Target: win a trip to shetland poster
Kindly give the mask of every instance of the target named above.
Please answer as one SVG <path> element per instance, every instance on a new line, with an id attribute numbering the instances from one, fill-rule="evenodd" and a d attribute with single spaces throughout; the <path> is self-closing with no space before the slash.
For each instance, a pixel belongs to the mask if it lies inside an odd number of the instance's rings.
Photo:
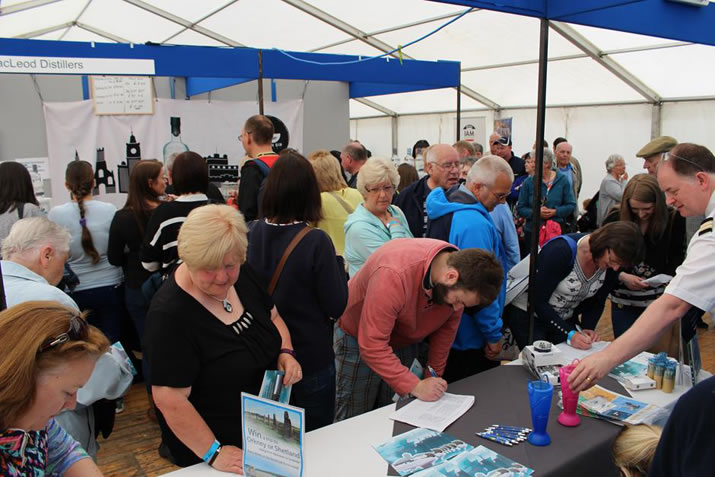
<path id="1" fill-rule="evenodd" d="M 245 475 L 249 477 L 303 477 L 304 410 L 299 408 L 244 393 L 241 398 L 242 412 L 243 442 L 243 463 Z"/>

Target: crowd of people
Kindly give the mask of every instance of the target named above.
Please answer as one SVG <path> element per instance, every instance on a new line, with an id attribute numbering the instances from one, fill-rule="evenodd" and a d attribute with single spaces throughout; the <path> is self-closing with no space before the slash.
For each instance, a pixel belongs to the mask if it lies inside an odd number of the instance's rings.
<path id="1" fill-rule="evenodd" d="M 128 323 L 136 342 L 128 346 L 142 351 L 141 372 L 162 432 L 161 455 L 184 467 L 203 461 L 222 471 L 242 473 L 240 393 L 258 393 L 265 370 L 282 370 L 285 385 L 293 385 L 291 403 L 305 409 L 308 432 L 392 402 L 394 394 L 432 401 L 439 399 L 453 382 L 499 365 L 507 331 L 522 348 L 539 338 L 585 350 L 600 339 L 595 329 L 610 296 L 615 343 L 580 363 L 567 386 L 582 390 L 663 335 L 657 347 L 675 354 L 679 337 L 675 321 L 692 307 L 707 311 L 715 305 L 711 286 L 694 261 L 712 259 L 712 217 L 715 207 L 715 158 L 705 147 L 658 139 L 644 148 L 647 173 L 628 178 L 623 157 L 614 154 L 606 159 L 607 174 L 595 200 L 595 228 L 579 230 L 578 197 L 582 182 L 581 166 L 564 137 L 518 158 L 512 151 L 512 138 L 496 132 L 490 136 L 488 155 L 480 145 L 461 140 L 453 145 L 416 142 L 411 165 L 375 157 L 358 141 L 351 141 L 340 151 L 317 150 L 305 156 L 294 150 L 272 151 L 273 125 L 264 115 L 248 118 L 239 137 L 249 158 L 242 165 L 237 208 L 223 204 L 222 194 L 209 181 L 205 160 L 194 151 L 183 152 L 166 163 L 142 159 L 131 171 L 129 192 L 123 209 L 95 199 L 95 174 L 89 162 L 70 161 L 64 181 L 72 200 L 41 213 L 26 168 L 11 162 L 0 164 L 0 224 L 3 278 L 8 308 L 0 314 L 0 347 L 14 350 L 0 361 L 0 438 L 5 442 L 29 441 L 22 446 L 0 445 L 2 475 L 25 475 L 50 469 L 61 475 L 102 475 L 94 463 L 97 431 L 112 427 L 98 416 L 103 404 L 121 412 L 121 398 L 132 381 L 132 372 L 108 350 L 110 344 L 126 340 Z M 527 254 L 534 233 L 541 243 L 533 293 L 534 325 L 530 333 L 525 292 L 506 304 L 507 272 Z M 685 216 L 706 215 L 688 250 Z M 676 275 L 671 284 L 651 287 L 645 280 L 659 274 Z M 543 156 L 543 179 L 536 185 L 534 161 Z M 409 370 L 415 358 L 425 366 L 420 377 Z M 541 187 L 541 204 L 532 203 L 536 186 Z"/>

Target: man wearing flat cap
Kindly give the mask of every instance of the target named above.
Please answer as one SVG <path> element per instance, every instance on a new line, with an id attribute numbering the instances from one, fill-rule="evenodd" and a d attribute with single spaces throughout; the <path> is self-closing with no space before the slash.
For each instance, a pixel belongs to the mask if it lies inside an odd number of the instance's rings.
<path id="1" fill-rule="evenodd" d="M 653 139 L 636 153 L 636 156 L 644 159 L 643 168 L 647 170 L 650 175 L 654 176 L 656 175 L 657 167 L 664 153 L 668 152 L 676 146 L 678 142 L 675 138 L 668 136 L 661 136 Z"/>

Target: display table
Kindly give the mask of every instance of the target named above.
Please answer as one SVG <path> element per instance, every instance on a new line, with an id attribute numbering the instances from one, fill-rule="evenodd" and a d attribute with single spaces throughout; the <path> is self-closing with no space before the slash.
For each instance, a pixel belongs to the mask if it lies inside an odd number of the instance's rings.
<path id="1" fill-rule="evenodd" d="M 607 422 L 583 417 L 580 427 L 566 428 L 555 422 L 558 415 L 557 396 L 553 399 L 548 431 L 554 441 L 549 447 L 539 448 L 523 443 L 510 448 L 479 438 L 474 433 L 491 424 L 509 424 L 531 426 L 531 422 L 526 385 L 532 376 L 521 366 L 501 366 L 450 385 L 449 391 L 458 394 L 474 394 L 477 400 L 470 410 L 444 431 L 475 445 L 483 445 L 536 470 L 539 476 L 574 475 L 604 477 L 617 474 L 610 458 L 610 446 L 621 428 Z M 395 433 L 402 433 L 413 427 L 392 421 L 388 418 L 395 408 L 394 404 L 308 433 L 304 445 L 305 459 L 304 477 L 386 476 L 388 469 L 387 464 L 372 447 L 389 439 Z M 226 475 L 202 463 L 166 475 L 171 477 L 210 476 Z M 606 377 L 600 384 L 618 392 L 625 392 L 616 381 Z"/>
<path id="2" fill-rule="evenodd" d="M 550 418 L 547 430 L 552 438 L 552 444 L 546 447 L 535 447 L 525 442 L 513 447 L 507 447 L 479 437 L 474 434 L 493 424 L 531 426 L 531 419 L 526 382 L 535 378 L 517 361 L 513 362 L 450 384 L 449 392 L 456 394 L 470 394 L 476 397 L 475 403 L 469 411 L 447 428 L 446 432 L 475 446 L 482 445 L 535 470 L 537 476 L 591 476 L 600 477 L 617 476 L 618 472 L 612 462 L 611 446 L 621 427 L 598 419 L 583 417 L 578 427 L 566 428 L 556 422 L 560 410 L 558 406 L 558 388 L 555 389 Z M 390 420 L 389 416 L 395 409 L 395 404 L 307 433 L 304 444 L 304 477 L 368 477 L 388 475 L 388 465 L 373 448 L 393 436 L 411 430 L 412 426 Z M 670 395 L 657 390 L 633 392 L 635 399 L 670 408 L 686 388 L 682 387 Z M 164 475 L 173 477 L 214 476 L 227 475 L 202 463 Z M 607 377 L 598 382 L 601 386 L 627 396 L 628 392 L 613 378 Z"/>
<path id="3" fill-rule="evenodd" d="M 547 447 L 536 447 L 524 442 L 510 448 L 474 435 L 490 425 L 497 424 L 532 427 L 527 388 L 527 382 L 535 378 L 522 366 L 500 366 L 449 385 L 449 392 L 457 394 L 473 394 L 476 398 L 474 406 L 444 431 L 475 446 L 482 445 L 534 470 L 539 477 L 552 476 L 606 477 L 619 475 L 611 456 L 611 446 L 622 427 L 598 419 L 582 417 L 579 427 L 567 428 L 557 423 L 557 417 L 561 411 L 558 405 L 558 388 L 555 388 L 547 431 L 553 442 Z M 606 377 L 597 384 L 622 394 L 627 394 L 616 380 Z M 414 428 L 406 424 L 395 422 L 395 434 L 400 434 Z"/>

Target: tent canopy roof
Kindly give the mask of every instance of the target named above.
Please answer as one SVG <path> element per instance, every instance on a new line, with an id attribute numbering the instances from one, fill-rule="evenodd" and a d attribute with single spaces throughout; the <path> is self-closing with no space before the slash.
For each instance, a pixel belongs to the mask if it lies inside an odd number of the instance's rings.
<path id="1" fill-rule="evenodd" d="M 432 35 L 400 50 L 403 59 L 460 61 L 461 65 L 462 105 L 463 109 L 530 107 L 536 106 L 539 17 L 550 19 L 548 105 L 571 105 L 646 102 L 715 98 L 715 37 L 710 26 L 715 24 L 715 5 L 697 7 L 666 0 L 521 0 L 482 1 L 362 0 L 358 3 L 327 0 L 205 0 L 201 2 L 165 0 L 0 0 L 0 37 L 34 39 L 179 45 L 265 48 L 265 56 L 278 64 L 294 61 L 272 48 L 311 53 L 345 54 L 366 57 L 380 55 L 425 36 L 460 15 L 465 14 Z M 355 80 L 350 89 L 352 98 L 368 97 L 375 108 L 351 99 L 351 117 L 430 112 L 455 110 L 455 91 L 447 89 L 411 92 L 418 89 L 451 87 L 455 83 L 426 80 L 420 72 L 413 73 L 414 82 L 390 82 L 390 76 L 366 68 L 366 76 Z M 295 78 L 346 80 L 350 68 L 301 64 Z M 207 88 L 205 79 L 191 82 L 191 92 Z M 387 68 L 409 68 L 410 62 L 392 60 Z M 226 74 L 207 74 L 217 66 L 207 65 L 202 76 L 225 78 Z M 257 77 L 244 73 L 230 76 L 237 82 Z M 266 63 L 265 77 L 276 75 Z M 452 62 L 429 63 L 449 68 Z M 234 71 L 235 66 L 223 65 L 226 71 Z M 207 53 L 205 64 L 215 57 Z M 388 63 L 383 59 L 367 63 Z"/>

